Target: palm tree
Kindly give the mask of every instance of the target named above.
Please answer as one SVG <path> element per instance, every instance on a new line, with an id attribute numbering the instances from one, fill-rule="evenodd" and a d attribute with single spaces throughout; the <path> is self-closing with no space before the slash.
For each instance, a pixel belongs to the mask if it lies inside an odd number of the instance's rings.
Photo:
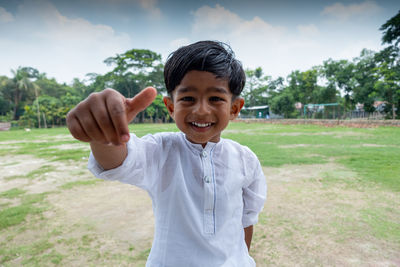
<path id="1" fill-rule="evenodd" d="M 26 68 L 19 67 L 17 70 L 11 70 L 12 73 L 14 77 L 5 81 L 7 82 L 7 86 L 11 89 L 13 97 L 14 106 L 13 113 L 13 119 L 16 120 L 18 119 L 18 113 L 17 115 L 18 107 L 23 97 L 29 94 L 32 94 L 34 90 L 35 92 L 36 98 L 38 97 L 37 90 L 37 89 L 34 85 L 34 84 L 30 79 L 30 74 Z"/>

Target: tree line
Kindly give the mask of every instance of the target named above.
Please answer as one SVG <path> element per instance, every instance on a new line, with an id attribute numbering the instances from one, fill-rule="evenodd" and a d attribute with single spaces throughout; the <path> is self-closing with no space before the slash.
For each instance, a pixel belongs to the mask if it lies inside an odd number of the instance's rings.
<path id="1" fill-rule="evenodd" d="M 87 81 L 75 78 L 71 84 L 60 84 L 53 78 L 48 78 L 46 74 L 40 72 L 36 69 L 31 67 L 21 67 L 12 71 L 13 77 L 0 76 L 0 121 L 16 121 L 22 127 L 51 127 L 65 125 L 67 112 L 92 93 L 101 91 L 106 88 L 113 88 L 129 98 L 134 96 L 147 86 L 152 86 L 156 88 L 159 94 L 151 105 L 137 117 L 138 121 L 164 122 L 171 120 L 162 100 L 162 94 L 166 92 L 163 80 L 163 66 L 160 55 L 152 51 L 144 49 L 132 49 L 116 56 L 107 58 L 104 63 L 114 68 L 104 75 L 93 73 L 86 74 Z"/>
<path id="2" fill-rule="evenodd" d="M 361 51 L 360 55 L 352 60 L 340 60 L 328 59 L 321 64 L 305 71 L 294 70 L 286 78 L 280 77 L 273 79 L 264 73 L 261 67 L 246 70 L 247 81 L 243 94 L 247 106 L 259 106 L 268 105 L 271 112 L 282 115 L 287 118 L 294 118 L 300 116 L 300 110 L 295 108 L 295 104 L 339 103 L 345 110 L 353 110 L 357 104 L 363 104 L 364 111 L 371 112 L 375 111 L 374 102 L 379 101 L 385 103 L 384 107 L 387 118 L 395 119 L 400 116 L 400 11 L 380 27 L 382 34 L 382 43 L 387 47 L 377 52 L 365 49 Z M 162 101 L 162 95 L 167 94 L 163 79 L 163 70 L 164 66 L 160 54 L 147 49 L 133 49 L 106 59 L 104 63 L 112 67 L 111 71 L 103 75 L 95 73 L 87 73 L 86 81 L 75 78 L 71 84 L 61 83 L 32 67 L 20 67 L 12 71 L 12 77 L 0 76 L 0 121 L 15 121 L 22 127 L 51 127 L 65 125 L 66 113 L 90 94 L 108 88 L 113 88 L 125 96 L 132 97 L 145 87 L 152 86 L 156 88 L 159 93 L 154 102 L 135 119 L 141 122 L 147 121 L 158 122 L 172 121 Z"/>

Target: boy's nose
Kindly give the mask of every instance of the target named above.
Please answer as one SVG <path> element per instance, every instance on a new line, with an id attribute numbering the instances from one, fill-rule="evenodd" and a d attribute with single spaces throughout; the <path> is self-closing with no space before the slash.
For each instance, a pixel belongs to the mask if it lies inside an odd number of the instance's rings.
<path id="1" fill-rule="evenodd" d="M 208 114 L 210 113 L 210 109 L 208 103 L 205 101 L 198 101 L 196 106 L 195 111 L 197 114 L 202 115 Z"/>

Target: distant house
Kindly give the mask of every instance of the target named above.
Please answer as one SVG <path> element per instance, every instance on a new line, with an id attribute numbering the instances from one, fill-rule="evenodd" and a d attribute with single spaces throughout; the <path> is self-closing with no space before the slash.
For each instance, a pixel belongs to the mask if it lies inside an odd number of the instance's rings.
<path id="1" fill-rule="evenodd" d="M 387 105 L 387 101 L 374 101 L 373 107 L 374 106 L 376 110 L 377 111 L 382 113 L 383 111 L 384 113 L 385 106 Z"/>
<path id="2" fill-rule="evenodd" d="M 270 114 L 269 113 L 269 107 L 268 105 L 265 105 L 261 106 L 257 106 L 247 107 L 243 107 L 239 116 L 239 117 L 244 118 L 269 118 Z"/>
<path id="3" fill-rule="evenodd" d="M 364 104 L 358 103 L 357 103 L 355 107 L 356 109 L 356 111 L 364 111 Z"/>
<path id="4" fill-rule="evenodd" d="M 295 105 L 295 107 L 297 110 L 301 110 L 303 108 L 303 104 L 300 102 L 296 102 Z"/>
<path id="5" fill-rule="evenodd" d="M 381 113 L 384 112 L 384 109 L 387 104 L 387 101 L 374 101 L 373 106 L 375 109 L 377 111 Z M 355 107 L 356 109 L 356 111 L 364 111 L 364 104 L 361 103 L 357 103 Z"/>

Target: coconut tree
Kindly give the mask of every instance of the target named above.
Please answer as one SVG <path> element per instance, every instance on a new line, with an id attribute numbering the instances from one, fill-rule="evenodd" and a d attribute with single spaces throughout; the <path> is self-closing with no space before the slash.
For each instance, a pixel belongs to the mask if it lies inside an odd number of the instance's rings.
<path id="1" fill-rule="evenodd" d="M 20 67 L 15 70 L 11 70 L 12 74 L 13 74 L 13 78 L 4 81 L 6 88 L 9 92 L 8 96 L 12 99 L 9 99 L 14 103 L 13 112 L 13 119 L 17 121 L 19 116 L 18 109 L 21 102 L 24 98 L 32 98 L 34 94 L 38 96 L 37 88 L 31 80 L 32 77 L 36 74 L 37 70 L 28 67 Z"/>

